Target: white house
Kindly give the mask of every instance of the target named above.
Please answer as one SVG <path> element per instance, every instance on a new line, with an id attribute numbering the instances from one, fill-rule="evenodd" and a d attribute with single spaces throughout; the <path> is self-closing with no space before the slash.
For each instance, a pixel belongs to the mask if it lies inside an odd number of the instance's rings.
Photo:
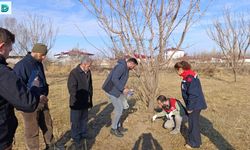
<path id="1" fill-rule="evenodd" d="M 58 53 L 60 54 L 55 54 L 54 57 L 55 57 L 57 62 L 67 63 L 72 61 L 76 61 L 79 60 L 80 57 L 85 56 L 90 56 L 95 55 L 87 52 L 84 52 L 78 49 L 72 49 L 72 50 L 64 52 Z"/>
<path id="2" fill-rule="evenodd" d="M 169 48 L 171 49 L 167 49 L 165 52 L 165 59 L 169 59 L 171 57 L 172 59 L 176 59 L 179 58 L 184 57 L 185 53 L 183 50 L 181 50 L 174 48 Z"/>

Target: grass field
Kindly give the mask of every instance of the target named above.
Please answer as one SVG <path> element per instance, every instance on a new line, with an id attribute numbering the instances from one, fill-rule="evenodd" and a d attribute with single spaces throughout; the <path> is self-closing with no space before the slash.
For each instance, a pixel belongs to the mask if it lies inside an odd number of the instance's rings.
<path id="1" fill-rule="evenodd" d="M 241 150 L 245 150 L 250 149 L 250 130 L 249 126 L 250 118 L 250 99 L 249 95 L 250 89 L 250 83 L 249 76 L 244 75 L 238 76 L 238 82 L 233 82 L 233 78 L 231 74 L 227 73 L 221 73 L 211 78 L 201 74 L 200 77 L 208 106 L 208 110 L 202 111 L 201 124 L 202 141 L 203 143 L 200 149 L 208 150 L 213 150 L 217 149 L 224 150 L 234 149 Z M 90 110 L 89 119 L 89 132 L 92 138 L 87 141 L 88 149 L 99 150 L 154 150 L 180 150 L 184 149 L 186 134 L 186 124 L 182 128 L 182 134 L 170 135 L 169 130 L 162 128 L 163 120 L 159 119 L 152 123 L 151 118 L 152 114 L 148 113 L 145 108 L 140 99 L 133 98 L 129 101 L 131 108 L 136 108 L 138 111 L 128 111 L 124 117 L 124 124 L 129 130 L 123 138 L 117 138 L 109 134 L 110 129 L 112 112 L 113 108 L 101 88 L 103 82 L 106 77 L 106 73 L 93 72 L 94 90 L 94 107 Z M 49 104 L 54 127 L 54 134 L 59 146 L 64 144 L 70 139 L 69 128 L 70 130 L 68 99 L 68 93 L 66 84 L 67 80 L 68 72 L 64 72 L 55 74 L 56 70 L 52 72 L 47 72 L 47 78 L 50 85 Z M 161 94 L 169 95 L 176 98 L 181 99 L 180 86 L 181 79 L 174 73 L 161 72 L 160 77 L 160 90 Z M 22 119 L 18 111 L 19 126 L 16 135 L 14 149 L 23 150 L 25 147 L 23 136 L 23 126 Z M 44 146 L 42 136 L 40 135 L 41 150 Z"/>

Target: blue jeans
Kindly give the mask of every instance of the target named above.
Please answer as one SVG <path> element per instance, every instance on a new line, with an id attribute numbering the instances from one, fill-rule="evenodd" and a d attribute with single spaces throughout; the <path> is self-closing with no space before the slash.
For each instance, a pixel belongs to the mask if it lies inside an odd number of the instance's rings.
<path id="1" fill-rule="evenodd" d="M 71 129 L 71 137 L 75 142 L 80 143 L 81 139 L 86 138 L 87 136 L 87 131 L 88 115 L 88 109 L 76 110 L 71 109 L 70 112 Z"/>
<path id="2" fill-rule="evenodd" d="M 120 123 L 120 119 L 122 115 L 123 111 L 123 102 L 122 104 L 123 99 L 123 95 L 119 95 L 121 96 L 119 97 L 118 98 L 109 94 L 108 95 L 114 107 L 114 117 L 112 119 L 112 129 L 116 129 L 121 125 Z"/>

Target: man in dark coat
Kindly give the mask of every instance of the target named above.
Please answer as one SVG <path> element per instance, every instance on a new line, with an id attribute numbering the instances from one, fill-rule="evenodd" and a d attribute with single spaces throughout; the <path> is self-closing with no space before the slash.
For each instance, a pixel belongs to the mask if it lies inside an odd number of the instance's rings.
<path id="1" fill-rule="evenodd" d="M 25 140 L 27 149 L 32 150 L 38 150 L 39 148 L 39 126 L 42 131 L 44 141 L 46 145 L 46 149 L 53 148 L 55 140 L 54 141 L 53 131 L 52 120 L 49 112 L 49 108 L 47 102 L 45 105 L 40 103 L 36 111 L 31 113 L 22 112 L 23 118 L 24 118 Z M 47 84 L 43 66 L 42 62 L 45 58 L 47 53 L 47 46 L 43 44 L 39 43 L 38 43 L 33 46 L 31 53 L 29 53 L 21 60 L 15 65 L 14 69 L 13 69 L 18 76 L 22 79 L 27 86 L 29 88 L 34 80 L 38 80 L 40 84 L 39 85 L 39 92 L 47 96 L 49 92 L 48 84 Z"/>
<path id="2" fill-rule="evenodd" d="M 123 137 L 123 133 L 121 133 L 126 131 L 126 129 L 121 126 L 120 119 L 122 115 L 123 111 L 123 103 L 124 95 L 127 95 L 129 90 L 128 88 L 125 88 L 125 86 L 129 77 L 129 70 L 131 70 L 135 68 L 138 64 L 137 60 L 134 58 L 129 58 L 127 61 L 123 59 L 119 60 L 117 64 L 112 70 L 105 81 L 102 87 L 109 97 L 114 107 L 114 113 L 115 111 L 114 117 L 112 120 L 111 134 L 112 134 L 118 137 Z"/>
<path id="3" fill-rule="evenodd" d="M 90 68 L 92 62 L 90 58 L 88 57 L 83 57 L 80 64 L 70 72 L 67 85 L 70 96 L 70 110 L 71 132 L 71 136 L 73 141 L 76 145 L 80 146 L 84 140 L 88 137 L 87 129 L 88 115 L 88 108 L 94 107 L 93 106 L 92 101 L 93 91 L 92 80 Z"/>
<path id="4" fill-rule="evenodd" d="M 16 116 L 15 117 L 14 107 L 19 110 L 23 111 L 30 112 L 34 111 L 37 107 L 40 99 L 40 103 L 46 103 L 47 99 L 45 95 L 40 95 L 40 93 L 36 92 L 39 89 L 36 87 L 40 82 L 33 82 L 29 90 L 25 84 L 15 74 L 12 69 L 7 66 L 6 59 L 9 55 L 9 53 L 12 49 L 12 45 L 15 40 L 14 34 L 3 28 L 0 28 L 0 150 L 12 150 L 12 144 L 15 132 L 18 124 Z"/>

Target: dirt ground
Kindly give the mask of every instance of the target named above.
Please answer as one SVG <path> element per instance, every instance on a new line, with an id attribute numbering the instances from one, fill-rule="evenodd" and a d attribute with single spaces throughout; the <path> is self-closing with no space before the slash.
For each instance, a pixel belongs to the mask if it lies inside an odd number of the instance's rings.
<path id="1" fill-rule="evenodd" d="M 163 119 L 158 119 L 154 122 L 151 122 L 152 113 L 148 113 L 141 100 L 136 97 L 136 95 L 129 100 L 130 109 L 125 112 L 123 117 L 124 121 L 124 127 L 128 128 L 128 131 L 123 138 L 118 138 L 109 134 L 113 107 L 101 89 L 102 84 L 107 74 L 93 72 L 94 90 L 94 106 L 89 112 L 89 121 L 88 125 L 90 138 L 87 142 L 88 149 L 95 150 L 182 150 L 186 148 L 184 146 L 187 133 L 187 124 L 182 125 L 181 134 L 173 135 L 169 134 L 170 130 L 162 128 L 163 123 Z M 202 141 L 203 143 L 200 149 L 205 150 L 230 150 L 234 149 L 241 150 L 245 150 L 250 149 L 250 131 L 249 126 L 250 116 L 249 112 L 250 108 L 249 94 L 250 88 L 250 82 L 248 74 L 239 76 L 238 82 L 234 83 L 231 75 L 227 73 L 223 74 L 219 74 L 214 77 L 208 77 L 201 74 L 200 76 L 204 92 L 208 106 L 207 110 L 202 111 L 200 120 L 201 124 Z M 48 81 L 50 85 L 49 104 L 54 127 L 54 134 L 58 145 L 64 150 L 63 146 L 70 138 L 70 129 L 68 99 L 68 93 L 66 84 L 67 78 L 67 74 L 52 75 L 48 74 Z M 174 73 L 169 73 L 161 72 L 160 90 L 161 94 L 169 95 L 177 98 L 181 100 L 180 85 L 181 79 Z M 19 126 L 16 134 L 14 150 L 24 150 L 25 146 L 23 136 L 23 126 L 22 119 L 18 111 Z M 40 141 L 41 149 L 44 148 L 43 140 L 40 133 Z"/>

